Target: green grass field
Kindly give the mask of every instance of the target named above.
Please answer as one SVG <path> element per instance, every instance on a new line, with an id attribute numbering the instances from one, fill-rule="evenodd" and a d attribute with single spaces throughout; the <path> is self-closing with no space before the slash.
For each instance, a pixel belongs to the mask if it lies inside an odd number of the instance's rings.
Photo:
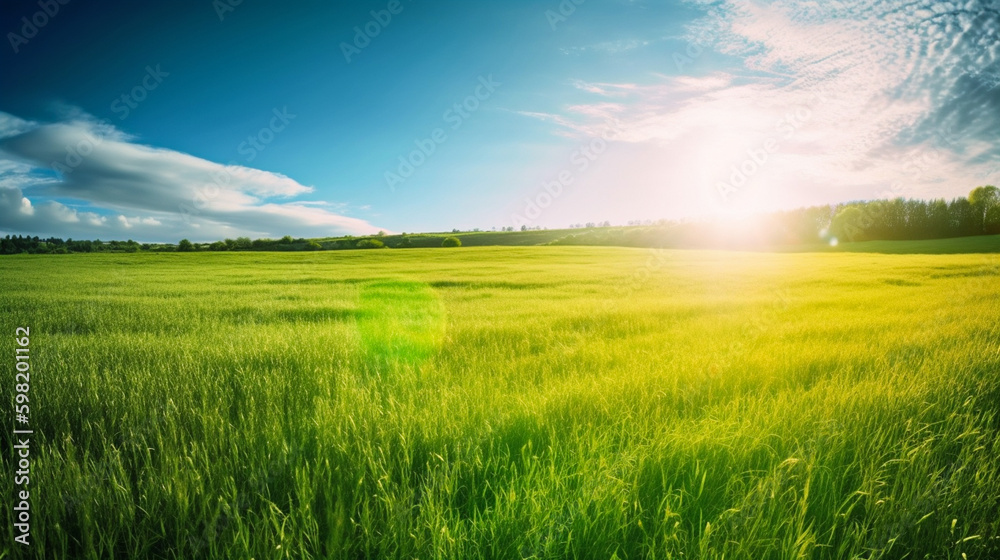
<path id="1" fill-rule="evenodd" d="M 1000 260 L 989 254 L 752 253 L 587 247 L 481 247 L 377 251 L 21 256 L 0 258 L 1 355 L 13 365 L 15 326 L 31 327 L 32 547 L 0 549 L 0 559 L 26 550 L 40 558 L 574 558 L 741 559 L 914 558 L 984 559 L 1000 557 Z M 2 495 L 13 495 L 10 422 L 3 433 Z M 0 389 L 5 404 L 14 401 L 13 372 Z M 11 508 L 5 504 L 2 519 L 13 543 Z"/>

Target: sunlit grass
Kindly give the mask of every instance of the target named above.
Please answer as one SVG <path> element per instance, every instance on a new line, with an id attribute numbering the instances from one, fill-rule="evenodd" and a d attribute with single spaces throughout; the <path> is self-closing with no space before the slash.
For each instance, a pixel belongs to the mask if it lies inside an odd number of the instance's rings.
<path id="1" fill-rule="evenodd" d="M 768 254 L 562 247 L 300 253 L 19 256 L 0 259 L 4 330 L 32 327 L 33 555 L 40 558 L 748 558 L 986 558 L 1000 556 L 1000 449 L 1000 276 L 995 255 Z M 0 343 L 1 355 L 13 356 L 13 336 Z M 8 404 L 14 391 L 9 381 L 0 390 Z M 3 454 L 3 472 L 13 472 L 10 454 Z M 11 496 L 10 476 L 0 486 Z"/>

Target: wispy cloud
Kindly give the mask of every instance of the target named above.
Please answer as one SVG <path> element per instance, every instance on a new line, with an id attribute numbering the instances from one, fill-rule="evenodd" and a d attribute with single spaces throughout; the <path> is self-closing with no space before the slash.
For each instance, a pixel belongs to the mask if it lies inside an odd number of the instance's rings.
<path id="1" fill-rule="evenodd" d="M 650 40 L 630 39 L 620 39 L 622 40 L 606 41 L 585 46 L 567 47 L 559 49 L 563 54 L 572 55 L 580 55 L 588 53 L 597 53 L 609 55 L 615 55 L 625 53 L 651 44 L 655 41 Z"/>
<path id="2" fill-rule="evenodd" d="M 968 191 L 975 184 L 998 179 L 995 173 L 1000 157 L 1000 145 L 995 142 L 1000 123 L 1000 16 L 995 3 L 973 0 L 958 3 L 929 0 L 880 2 L 860 0 L 822 2 L 725 0 L 711 3 L 711 14 L 691 29 L 711 29 L 715 41 L 706 47 L 742 62 L 737 66 L 697 65 L 697 76 L 655 76 L 644 83 L 575 83 L 575 87 L 596 97 L 592 102 L 564 107 L 559 113 L 527 114 L 557 124 L 561 134 L 596 135 L 612 117 L 618 122 L 618 141 L 661 146 L 661 156 L 649 166 L 702 167 L 696 187 L 710 193 L 750 151 L 772 138 L 778 147 L 766 164 L 748 183 L 777 206 L 784 194 L 812 189 L 812 201 L 834 201 L 850 196 L 951 196 Z M 703 40 L 691 34 L 691 43 Z"/>
<path id="3" fill-rule="evenodd" d="M 60 123 L 38 124 L 0 112 L 0 217 L 4 230 L 68 236 L 164 240 L 185 237 L 209 239 L 240 235 L 275 236 L 289 233 L 300 236 L 321 236 L 374 232 L 379 229 L 364 221 L 330 212 L 322 202 L 293 200 L 314 190 L 284 175 L 237 165 L 223 165 L 180 152 L 143 145 L 119 130 L 79 111 Z"/>

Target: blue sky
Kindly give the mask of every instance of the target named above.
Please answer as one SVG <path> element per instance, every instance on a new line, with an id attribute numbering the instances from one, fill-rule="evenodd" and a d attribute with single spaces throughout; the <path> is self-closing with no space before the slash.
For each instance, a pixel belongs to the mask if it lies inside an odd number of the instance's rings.
<path id="1" fill-rule="evenodd" d="M 1000 19 L 995 2 L 866 2 L 569 0 L 545 2 L 265 2 L 258 0 L 179 1 L 150 6 L 130 2 L 5 2 L 0 62 L 0 231 L 65 237 L 164 241 L 250 237 L 309 236 L 521 226 L 561 227 L 581 222 L 743 216 L 747 213 L 863 198 L 959 196 L 979 184 L 996 183 L 1000 116 Z"/>

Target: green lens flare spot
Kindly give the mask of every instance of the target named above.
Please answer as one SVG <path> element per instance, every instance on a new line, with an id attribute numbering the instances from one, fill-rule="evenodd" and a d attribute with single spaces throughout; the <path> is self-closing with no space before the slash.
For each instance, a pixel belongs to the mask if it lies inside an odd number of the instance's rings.
<path id="1" fill-rule="evenodd" d="M 442 344 L 446 328 L 446 314 L 444 306 L 435 291 L 427 284 L 411 281 L 383 280 L 362 285 L 359 297 L 358 327 L 363 350 L 370 357 L 388 361 L 414 364 L 422 362 L 437 353 Z"/>

